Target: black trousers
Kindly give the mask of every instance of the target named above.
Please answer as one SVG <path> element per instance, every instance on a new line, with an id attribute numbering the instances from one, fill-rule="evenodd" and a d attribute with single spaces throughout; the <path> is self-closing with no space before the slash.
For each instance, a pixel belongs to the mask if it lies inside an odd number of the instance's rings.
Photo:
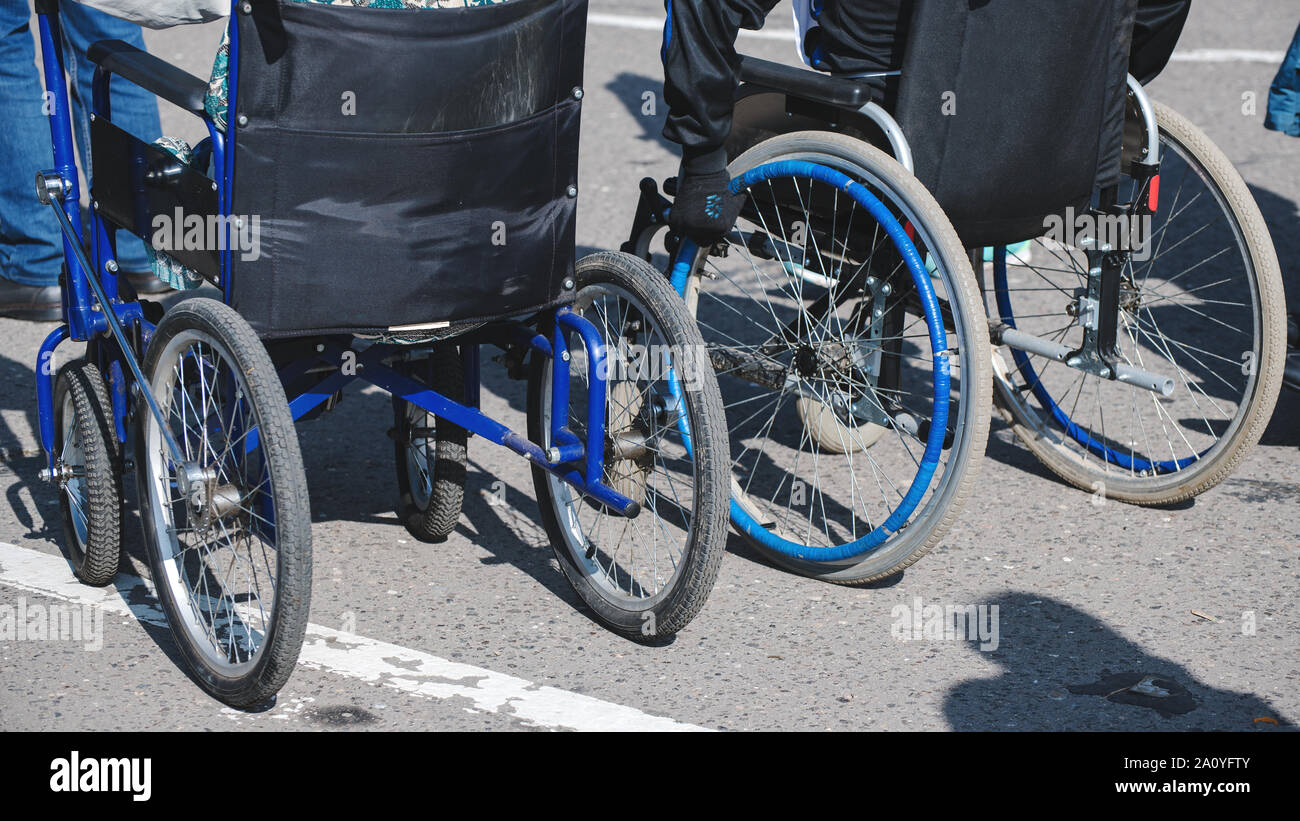
<path id="1" fill-rule="evenodd" d="M 732 98 L 736 86 L 739 60 L 734 44 L 740 29 L 758 30 L 779 0 L 666 0 L 667 18 L 662 56 L 665 70 L 665 99 L 670 111 L 664 135 L 683 146 L 686 163 L 697 171 L 716 170 L 726 164 L 719 151 L 731 130 Z M 824 0 L 819 29 L 812 32 L 805 52 L 814 57 L 818 68 L 836 73 L 857 73 L 898 69 L 913 0 Z"/>

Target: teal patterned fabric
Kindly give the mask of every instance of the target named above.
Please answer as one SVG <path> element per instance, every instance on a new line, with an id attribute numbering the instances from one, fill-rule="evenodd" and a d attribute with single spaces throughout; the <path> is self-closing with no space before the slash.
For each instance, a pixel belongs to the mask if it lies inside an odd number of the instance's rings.
<path id="1" fill-rule="evenodd" d="M 182 263 L 164 252 L 155 249 L 151 242 L 145 242 L 146 251 L 153 273 L 175 290 L 187 290 L 199 287 L 204 281 L 202 275 Z M 164 149 L 187 165 L 193 161 L 193 151 L 187 142 L 179 138 L 161 137 L 153 143 Z"/>
<path id="2" fill-rule="evenodd" d="M 229 65 L 229 41 L 227 33 L 223 38 L 215 59 L 205 103 L 205 110 L 221 132 L 226 131 L 229 93 L 228 81 Z M 511 0 L 293 0 L 293 2 L 356 7 L 398 9 L 438 9 L 476 7 L 503 3 Z"/>

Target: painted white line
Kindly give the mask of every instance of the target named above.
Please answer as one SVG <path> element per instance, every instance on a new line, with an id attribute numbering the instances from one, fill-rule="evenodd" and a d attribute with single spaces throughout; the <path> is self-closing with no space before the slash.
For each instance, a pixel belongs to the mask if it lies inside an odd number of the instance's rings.
<path id="1" fill-rule="evenodd" d="M 395 689 L 418 696 L 437 699 L 464 698 L 472 711 L 508 715 L 530 726 L 585 731 L 700 731 L 706 729 L 587 696 L 547 686 L 373 639 L 310 624 L 299 662 L 304 666 Z M 167 623 L 147 580 L 121 573 L 110 588 L 91 588 L 76 582 L 65 559 L 0 542 L 0 584 L 154 624 Z"/>
<path id="2" fill-rule="evenodd" d="M 1205 49 L 1177 50 L 1170 59 L 1174 62 L 1205 62 L 1212 63 L 1235 62 L 1252 62 L 1280 64 L 1284 56 L 1284 52 L 1243 49 Z M 588 22 L 593 25 L 608 26 L 637 30 L 663 32 L 665 21 L 663 17 L 656 17 L 601 13 L 589 13 Z M 793 29 L 766 29 L 751 31 L 742 29 L 739 36 L 757 39 L 781 40 L 794 44 L 797 36 Z"/>
<path id="3" fill-rule="evenodd" d="M 1209 62 L 1213 63 L 1230 62 L 1258 62 L 1279 65 L 1285 56 L 1283 51 L 1242 50 L 1244 49 L 1189 49 L 1181 51 L 1175 51 L 1171 58 L 1171 62 Z"/>
<path id="4" fill-rule="evenodd" d="M 662 34 L 665 24 L 665 18 L 601 13 L 588 13 L 588 23 L 592 25 L 612 26 L 637 30 L 654 31 Z M 741 29 L 740 37 L 773 40 L 783 40 L 795 45 L 795 32 L 791 29 L 781 29 L 752 31 Z"/>

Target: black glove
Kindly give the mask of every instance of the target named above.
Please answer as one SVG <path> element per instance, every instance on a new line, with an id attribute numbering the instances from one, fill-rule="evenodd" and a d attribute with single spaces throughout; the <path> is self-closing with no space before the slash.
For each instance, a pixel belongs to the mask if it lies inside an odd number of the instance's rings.
<path id="1" fill-rule="evenodd" d="M 677 233 L 688 237 L 702 245 L 710 245 L 723 237 L 734 225 L 743 205 L 744 199 L 742 195 L 735 195 L 729 192 L 730 175 L 725 169 L 703 173 L 694 173 L 686 168 L 679 178 L 677 194 L 669 215 L 669 226 Z"/>

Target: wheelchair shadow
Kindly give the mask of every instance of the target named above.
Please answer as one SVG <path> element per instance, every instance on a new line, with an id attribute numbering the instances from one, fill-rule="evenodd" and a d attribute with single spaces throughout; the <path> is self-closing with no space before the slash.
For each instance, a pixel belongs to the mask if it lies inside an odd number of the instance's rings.
<path id="1" fill-rule="evenodd" d="M 410 538 L 393 512 L 397 496 L 393 445 L 381 432 L 393 424 L 390 398 L 387 394 L 351 389 L 335 409 L 314 420 L 299 423 L 299 434 L 313 506 L 313 522 L 338 521 L 385 526 L 393 539 Z M 496 472 L 472 457 L 477 448 L 496 448 L 479 438 L 471 438 L 463 511 L 454 533 L 490 555 L 479 560 L 484 564 L 508 564 L 533 578 L 543 589 L 595 622 L 590 610 L 571 587 L 556 564 L 541 522 L 527 462 L 509 455 L 511 470 Z M 510 380 L 496 363 L 484 362 L 484 389 L 522 413 L 527 384 Z"/>
<path id="2" fill-rule="evenodd" d="M 1269 227 L 1279 261 L 1287 303 L 1287 311 L 1300 313 L 1300 225 L 1300 206 L 1296 201 L 1251 183 L 1249 187 Z M 1261 445 L 1300 446 L 1300 399 L 1300 394 L 1283 388 L 1273 415 L 1261 439 Z"/>
<path id="3" fill-rule="evenodd" d="M 1082 494 L 1089 492 L 1078 488 L 1063 479 L 1042 464 L 1018 439 L 998 413 L 994 411 L 992 416 L 987 447 L 985 454 L 988 459 L 1021 472 L 1052 483 L 1070 491 Z M 1148 505 L 1151 509 L 1177 511 L 1190 509 L 1196 505 L 1196 497 L 1170 504 Z"/>
<path id="4" fill-rule="evenodd" d="M 499 476 L 486 471 L 483 465 L 471 459 L 462 519 L 456 531 L 480 549 L 490 552 L 493 556 L 479 560 L 484 564 L 508 564 L 529 575 L 545 590 L 588 619 L 596 627 L 605 630 L 592 611 L 568 582 L 554 557 L 551 545 L 541 521 L 528 467 L 520 475 L 527 484 L 527 489 L 518 487 Z M 648 642 L 627 642 L 657 647 L 671 646 L 676 636 L 664 636 Z"/>
<path id="5" fill-rule="evenodd" d="M 1300 229 L 1300 208 L 1295 201 L 1265 188 L 1249 183 L 1249 188 L 1268 226 L 1280 263 L 1284 288 L 1287 298 L 1288 311 L 1300 311 Z"/>
<path id="6" fill-rule="evenodd" d="M 754 565 L 772 569 L 778 572 L 795 577 L 799 576 L 794 571 L 780 565 L 756 549 L 748 539 L 737 532 L 733 528 L 729 528 L 726 550 L 729 554 Z M 907 571 L 902 570 L 885 578 L 863 584 L 853 584 L 853 590 L 876 590 L 892 588 L 904 581 Z M 809 581 L 808 584 L 821 584 L 824 582 Z"/>
<path id="7" fill-rule="evenodd" d="M 1260 440 L 1260 445 L 1269 446 L 1300 447 L 1300 394 L 1283 387 L 1273 414 Z"/>
<path id="8" fill-rule="evenodd" d="M 14 518 L 27 532 L 22 535 L 23 540 L 51 542 L 63 549 L 58 491 L 54 486 L 41 480 L 39 475 L 45 464 L 39 441 L 39 425 L 35 404 L 35 375 L 33 367 L 0 355 L 0 380 L 8 386 L 30 386 L 31 390 L 5 392 L 3 411 L 20 411 L 36 441 L 30 441 L 0 416 L 0 453 L 7 467 L 14 472 L 17 480 L 8 484 L 5 493 L 7 502 Z M 24 498 L 24 489 L 30 495 L 31 505 Z"/>
<path id="9" fill-rule="evenodd" d="M 944 709 L 950 728 L 959 731 L 1051 731 L 1108 729 L 1225 731 L 1295 729 L 1295 725 L 1268 700 L 1253 694 L 1216 688 L 1198 680 L 1188 669 L 1172 661 L 1152 655 L 1098 619 L 1063 602 L 1026 592 L 1008 591 L 988 604 L 998 607 L 998 647 L 982 654 L 1002 668 L 996 678 L 969 680 L 954 686 L 946 695 Z M 1148 677 L 1160 690 L 1133 691 L 1128 687 Z M 967 642 L 972 651 L 980 652 L 980 641 Z M 1254 721 L 1258 718 L 1272 719 L 1276 724 Z"/>
<path id="10" fill-rule="evenodd" d="M 540 512 L 532 484 L 530 468 L 521 461 L 520 472 L 509 479 L 490 472 L 483 464 L 470 458 L 463 516 L 455 531 L 493 556 L 479 560 L 484 564 L 510 564 L 531 576 L 549 592 L 579 610 L 585 610 L 585 605 L 565 580 L 554 559 L 547 536 L 540 520 Z"/>

